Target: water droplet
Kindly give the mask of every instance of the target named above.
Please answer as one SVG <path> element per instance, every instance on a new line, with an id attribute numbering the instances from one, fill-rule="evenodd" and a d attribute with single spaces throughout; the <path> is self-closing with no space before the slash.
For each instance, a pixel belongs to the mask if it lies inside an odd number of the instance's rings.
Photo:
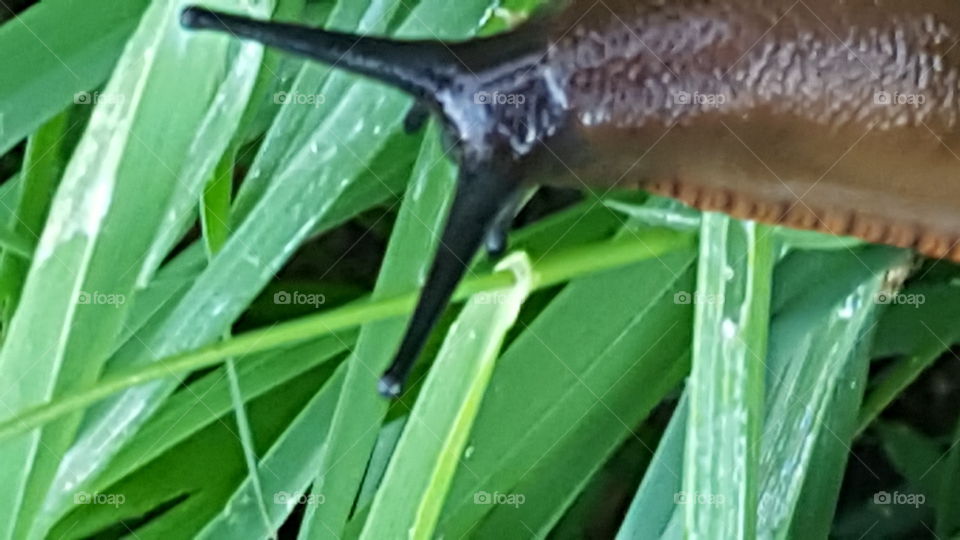
<path id="1" fill-rule="evenodd" d="M 735 337 L 737 332 L 737 324 L 731 319 L 728 318 L 723 320 L 722 325 L 722 332 L 723 336 L 727 339 L 731 339 Z"/>
<path id="2" fill-rule="evenodd" d="M 845 300 L 842 306 L 838 309 L 837 314 L 839 318 L 845 320 L 849 320 L 853 318 L 855 311 L 856 306 L 856 302 L 853 296 L 848 296 Z"/>

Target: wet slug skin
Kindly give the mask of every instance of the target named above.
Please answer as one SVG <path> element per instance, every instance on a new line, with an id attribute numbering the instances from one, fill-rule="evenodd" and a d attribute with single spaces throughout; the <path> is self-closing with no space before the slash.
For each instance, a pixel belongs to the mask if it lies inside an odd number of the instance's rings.
<path id="1" fill-rule="evenodd" d="M 960 3 L 946 0 L 662 1 L 608 0 L 603 3 L 574 0 L 563 9 L 553 8 L 505 34 L 462 42 L 406 41 L 354 36 L 293 25 L 262 22 L 190 7 L 181 14 L 184 27 L 224 31 L 348 69 L 399 87 L 417 99 L 404 125 L 416 130 L 428 112 L 438 115 L 460 167 L 457 191 L 431 271 L 395 361 L 381 379 L 380 392 L 397 396 L 408 372 L 469 262 L 483 243 L 499 249 L 521 187 L 533 183 L 638 188 L 677 198 L 699 208 L 726 212 L 737 217 L 858 237 L 869 241 L 913 248 L 929 256 L 960 260 L 960 51 Z"/>

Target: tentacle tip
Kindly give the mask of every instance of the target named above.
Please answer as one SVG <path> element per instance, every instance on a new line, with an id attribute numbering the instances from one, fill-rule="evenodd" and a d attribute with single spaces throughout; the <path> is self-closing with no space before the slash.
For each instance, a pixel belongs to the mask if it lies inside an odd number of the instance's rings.
<path id="1" fill-rule="evenodd" d="M 507 249 L 507 243 L 506 238 L 501 235 L 497 236 L 489 235 L 485 241 L 484 247 L 489 259 L 494 260 L 501 258 L 505 253 Z"/>
<path id="2" fill-rule="evenodd" d="M 382 396 L 389 399 L 395 399 L 399 397 L 403 390 L 403 384 L 402 380 L 390 372 L 386 373 L 379 379 L 377 387 L 378 393 Z"/>
<path id="3" fill-rule="evenodd" d="M 181 11 L 180 16 L 180 23 L 182 27 L 190 29 L 200 29 L 209 27 L 216 18 L 215 13 L 207 9 L 197 6 L 188 6 Z"/>

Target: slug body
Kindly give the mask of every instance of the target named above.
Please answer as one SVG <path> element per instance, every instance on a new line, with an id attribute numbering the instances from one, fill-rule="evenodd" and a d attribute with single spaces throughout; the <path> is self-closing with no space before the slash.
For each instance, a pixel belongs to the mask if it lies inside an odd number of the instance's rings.
<path id="1" fill-rule="evenodd" d="M 960 98 L 960 3 L 945 1 L 892 1 L 722 2 L 675 2 L 661 7 L 622 1 L 622 10 L 615 14 L 599 5 L 554 41 L 544 72 L 556 79 L 571 112 L 566 125 L 585 144 L 551 149 L 570 168 L 552 171 L 550 176 L 620 187 L 638 187 L 680 199 L 699 208 L 724 211 L 738 217 L 864 238 L 869 241 L 914 248 L 932 257 L 960 258 Z"/>
<path id="2" fill-rule="evenodd" d="M 185 26 L 223 30 L 341 66 L 401 87 L 419 100 L 407 123 L 412 129 L 421 121 L 424 108 L 439 114 L 461 169 L 457 192 L 427 284 L 395 361 L 381 382 L 381 393 L 394 396 L 473 255 L 487 236 L 489 246 L 499 246 L 519 188 L 526 182 L 644 189 L 738 217 L 863 238 L 869 241 L 914 248 L 926 255 L 960 260 L 960 52 L 960 2 L 941 0 L 674 1 L 575 0 L 562 12 L 537 18 L 506 34 L 458 43 L 392 41 L 256 21 L 190 8 L 182 15 Z"/>

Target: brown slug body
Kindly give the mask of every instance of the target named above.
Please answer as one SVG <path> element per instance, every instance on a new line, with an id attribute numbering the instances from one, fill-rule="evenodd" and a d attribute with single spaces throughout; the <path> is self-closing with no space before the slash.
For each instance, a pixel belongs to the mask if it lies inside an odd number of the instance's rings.
<path id="1" fill-rule="evenodd" d="M 381 392 L 394 396 L 470 260 L 490 232 L 496 247 L 511 216 L 517 190 L 523 182 L 637 188 L 677 198 L 699 208 L 723 211 L 742 218 L 859 237 L 869 241 L 913 248 L 929 256 L 960 260 L 960 52 L 960 3 L 948 0 L 773 0 L 573 1 L 562 13 L 539 18 L 503 35 L 463 42 L 399 41 L 346 35 L 292 25 L 259 22 L 191 7 L 183 13 L 184 26 L 226 31 L 349 69 L 403 88 L 419 100 L 408 119 L 415 127 L 424 107 L 439 114 L 461 168 L 457 192 L 424 292 L 394 363 L 381 381 Z"/>
<path id="2" fill-rule="evenodd" d="M 926 255 L 960 260 L 960 52 L 960 4 L 947 1 L 674 2 L 660 7 L 649 3 L 620 2 L 612 12 L 598 2 L 575 23 L 561 22 L 546 65 L 567 98 L 575 120 L 569 125 L 586 145 L 553 150 L 570 169 L 552 169 L 550 177 L 625 187 L 638 186 L 705 209 L 725 211 L 738 217 L 863 238 L 869 241 L 914 248 Z"/>

